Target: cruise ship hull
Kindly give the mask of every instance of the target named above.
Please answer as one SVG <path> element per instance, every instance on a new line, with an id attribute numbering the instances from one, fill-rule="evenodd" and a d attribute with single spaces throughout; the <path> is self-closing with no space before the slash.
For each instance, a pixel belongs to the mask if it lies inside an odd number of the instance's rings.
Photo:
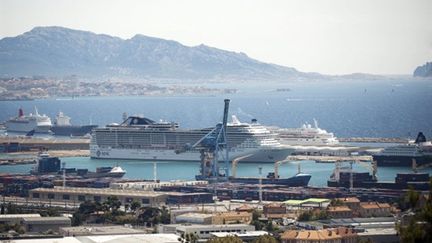
<path id="1" fill-rule="evenodd" d="M 161 149 L 131 149 L 109 148 L 101 148 L 96 145 L 90 145 L 90 157 L 96 159 L 130 159 L 135 160 L 158 161 L 200 161 L 200 153 L 197 151 L 188 151 L 181 153 L 175 153 L 175 150 Z M 231 160 L 243 155 L 253 154 L 240 162 L 242 163 L 246 162 L 251 163 L 272 163 L 286 159 L 294 150 L 290 148 L 262 148 L 258 149 L 238 149 L 229 152 L 229 159 Z"/>
<path id="2" fill-rule="evenodd" d="M 49 125 L 37 125 L 34 123 L 30 122 L 26 123 L 21 123 L 23 122 L 17 123 L 8 121 L 7 123 L 6 121 L 6 130 L 9 132 L 16 132 L 27 133 L 33 130 L 35 130 L 36 133 L 49 133 L 51 126 Z"/>
<path id="3" fill-rule="evenodd" d="M 377 165 L 379 166 L 398 167 L 411 167 L 412 165 L 412 160 L 415 159 L 418 166 L 426 164 L 432 163 L 432 156 L 400 156 L 380 155 L 373 155 L 373 160 L 377 161 Z"/>

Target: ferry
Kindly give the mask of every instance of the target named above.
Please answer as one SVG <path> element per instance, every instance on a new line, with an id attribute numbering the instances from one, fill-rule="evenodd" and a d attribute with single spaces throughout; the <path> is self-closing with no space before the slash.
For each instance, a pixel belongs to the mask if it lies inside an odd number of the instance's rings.
<path id="1" fill-rule="evenodd" d="M 128 159 L 158 161 L 200 161 L 200 152 L 196 149 L 189 150 L 181 153 L 175 153 L 185 148 L 183 147 L 192 145 L 212 130 L 212 128 L 194 129 L 180 129 L 178 123 L 172 122 L 156 122 L 150 119 L 140 116 L 129 116 L 120 124 L 110 124 L 105 127 L 94 129 L 91 136 L 90 149 L 90 157 L 96 159 Z M 227 137 L 230 160 L 244 155 L 253 154 L 241 162 L 256 162 L 273 163 L 287 158 L 295 150 L 292 148 L 287 148 L 281 145 L 276 139 L 276 134 L 270 131 L 255 120 L 250 123 L 242 123 L 234 118 L 232 123 L 228 123 L 227 128 Z"/>
<path id="2" fill-rule="evenodd" d="M 35 114 L 30 113 L 29 115 L 25 115 L 23 110 L 21 107 L 18 112 L 18 116 L 11 118 L 5 122 L 6 132 L 19 132 L 28 133 L 32 131 L 39 133 L 49 133 L 50 129 L 52 125 L 51 119 L 45 114 L 41 115 L 38 112 L 37 108 L 35 107 Z"/>

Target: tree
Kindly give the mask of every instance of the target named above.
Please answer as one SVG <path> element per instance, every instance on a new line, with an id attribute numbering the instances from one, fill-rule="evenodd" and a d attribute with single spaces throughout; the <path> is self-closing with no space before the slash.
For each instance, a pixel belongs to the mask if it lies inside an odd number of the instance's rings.
<path id="1" fill-rule="evenodd" d="M 161 211 L 159 208 L 148 207 L 144 207 L 140 209 L 141 213 L 138 216 L 138 223 L 145 225 L 149 227 L 159 223 L 160 219 L 160 215 Z"/>
<path id="2" fill-rule="evenodd" d="M 163 224 L 169 224 L 171 221 L 171 215 L 167 208 L 168 207 L 162 206 L 162 208 L 160 212 L 161 213 L 160 216 L 160 222 Z"/>
<path id="3" fill-rule="evenodd" d="M 135 212 L 135 211 L 141 207 L 141 203 L 139 201 L 135 200 L 133 200 L 130 206 L 130 209 Z"/>
<path id="4" fill-rule="evenodd" d="M 298 217 L 298 221 L 310 221 L 312 218 L 312 212 L 310 211 L 305 211 L 301 213 Z"/>
<path id="5" fill-rule="evenodd" d="M 333 199 L 330 203 L 331 206 L 340 206 L 344 205 L 343 201 L 342 201 L 339 199 Z"/>
<path id="6" fill-rule="evenodd" d="M 409 206 L 411 209 L 415 209 L 419 200 L 420 196 L 420 193 L 414 190 L 413 187 L 410 187 L 407 193 L 406 197 L 409 204 Z"/>
<path id="7" fill-rule="evenodd" d="M 114 214 L 114 213 L 118 211 L 118 210 L 121 206 L 121 201 L 115 196 L 109 196 L 105 202 L 103 204 L 104 208 L 108 210 L 106 211 L 109 211 Z"/>
<path id="8" fill-rule="evenodd" d="M 182 234 L 180 239 L 179 237 L 179 241 L 183 243 L 194 243 L 198 242 L 199 237 L 196 234 L 192 233 L 185 233 L 187 234 Z"/>
<path id="9" fill-rule="evenodd" d="M 397 228 L 399 232 L 400 236 L 401 242 L 411 243 L 422 242 L 432 242 L 432 235 L 429 233 L 432 232 L 432 178 L 430 182 L 429 196 L 424 206 L 420 209 L 416 208 L 419 198 L 420 194 L 410 188 L 405 197 L 408 200 L 410 207 L 415 213 L 414 217 L 411 219 L 407 225 L 399 225 Z"/>
<path id="10" fill-rule="evenodd" d="M 278 243 L 277 239 L 274 237 L 270 235 L 263 235 L 257 238 L 257 239 L 252 242 L 254 243 Z"/>
<path id="11" fill-rule="evenodd" d="M 214 238 L 207 241 L 207 243 L 243 243 L 243 241 L 239 238 L 236 236 L 225 236 L 227 237 Z"/>

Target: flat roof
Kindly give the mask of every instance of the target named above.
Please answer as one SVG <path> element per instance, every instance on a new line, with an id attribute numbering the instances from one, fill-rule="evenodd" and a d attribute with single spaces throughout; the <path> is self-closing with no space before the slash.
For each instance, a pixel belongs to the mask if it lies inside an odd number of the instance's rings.
<path id="1" fill-rule="evenodd" d="M 44 222 L 48 223 L 53 222 L 65 221 L 70 222 L 71 220 L 67 217 L 27 217 L 23 217 L 23 221 L 26 222 Z"/>
<path id="2" fill-rule="evenodd" d="M 323 203 L 332 201 L 330 199 L 320 198 L 308 198 L 310 199 L 300 200 L 290 200 L 284 201 L 285 204 L 292 205 L 300 205 L 308 203 Z"/>
<path id="3" fill-rule="evenodd" d="M 81 235 L 103 235 L 124 234 L 141 234 L 145 233 L 145 231 L 141 229 L 136 229 L 128 227 L 126 227 L 122 225 L 113 225 L 109 226 L 86 226 L 66 227 L 62 227 L 61 229 L 64 233 L 68 233 L 68 235 L 76 234 Z"/>
<path id="4" fill-rule="evenodd" d="M 213 235 L 217 237 L 236 236 L 241 237 L 258 237 L 264 235 L 268 235 L 269 233 L 265 231 L 246 231 L 245 233 L 227 232 L 214 232 L 210 234 Z"/>
<path id="5" fill-rule="evenodd" d="M 173 226 L 179 229 L 180 228 L 187 228 L 206 229 L 210 229 L 214 228 L 218 229 L 227 228 L 237 228 L 250 227 L 254 227 L 253 225 L 245 224 L 229 224 L 211 225 L 192 224 L 170 224 L 167 226 Z"/>
<path id="6" fill-rule="evenodd" d="M 18 218 L 22 218 L 27 217 L 25 218 L 36 217 L 41 217 L 41 215 L 39 214 L 0 214 L 0 219 L 5 219 Z"/>

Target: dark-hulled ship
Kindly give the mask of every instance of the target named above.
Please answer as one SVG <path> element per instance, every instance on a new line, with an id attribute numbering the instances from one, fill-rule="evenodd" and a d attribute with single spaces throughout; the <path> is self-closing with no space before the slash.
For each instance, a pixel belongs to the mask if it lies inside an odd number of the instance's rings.
<path id="1" fill-rule="evenodd" d="M 264 184 L 268 184 L 285 185 L 291 187 L 304 187 L 308 186 L 311 176 L 310 174 L 301 173 L 297 173 L 297 174 L 291 177 L 286 178 L 282 178 L 276 177 L 274 173 L 270 172 L 265 178 L 261 178 L 261 183 Z M 231 177 L 230 176 L 229 181 L 234 183 L 255 184 L 259 184 L 260 182 L 260 178 L 258 177 Z"/>
<path id="2" fill-rule="evenodd" d="M 63 174 L 63 172 L 65 176 L 74 176 L 82 178 L 100 178 L 105 177 L 120 178 L 124 176 L 126 172 L 122 168 L 118 166 L 112 167 L 98 167 L 95 172 L 88 171 L 88 169 L 66 168 L 64 162 L 62 168 L 61 164 L 62 164 L 58 157 L 51 157 L 46 153 L 40 153 L 38 159 L 37 164 L 31 173 L 35 175 L 55 175 L 59 176 Z"/>
<path id="3" fill-rule="evenodd" d="M 411 167 L 413 163 L 414 158 L 418 166 L 420 166 L 432 163 L 432 144 L 430 141 L 426 141 L 426 138 L 422 132 L 420 132 L 417 137 L 415 141 L 407 144 L 395 146 L 388 147 L 379 153 L 373 155 L 373 160 L 376 161 L 378 166 L 406 167 Z"/>
<path id="4" fill-rule="evenodd" d="M 56 117 L 54 124 L 51 128 L 51 133 L 52 131 L 54 135 L 61 136 L 83 136 L 87 134 L 91 134 L 92 129 L 99 127 L 96 125 L 72 125 L 70 121 L 71 119 L 70 117 L 66 116 L 63 112 L 59 112 L 59 113 Z"/>
<path id="5" fill-rule="evenodd" d="M 416 169 L 413 167 L 414 172 L 410 173 L 398 173 L 396 176 L 395 181 L 378 181 L 377 176 L 377 166 L 375 161 L 371 164 L 372 174 L 368 172 L 359 172 L 353 171 L 352 166 L 349 168 L 340 166 L 337 161 L 336 167 L 333 173 L 327 183 L 328 187 L 361 188 L 367 188 L 388 189 L 401 190 L 410 188 L 414 188 L 416 190 L 428 190 L 429 186 L 430 178 L 428 173 L 417 173 Z"/>

